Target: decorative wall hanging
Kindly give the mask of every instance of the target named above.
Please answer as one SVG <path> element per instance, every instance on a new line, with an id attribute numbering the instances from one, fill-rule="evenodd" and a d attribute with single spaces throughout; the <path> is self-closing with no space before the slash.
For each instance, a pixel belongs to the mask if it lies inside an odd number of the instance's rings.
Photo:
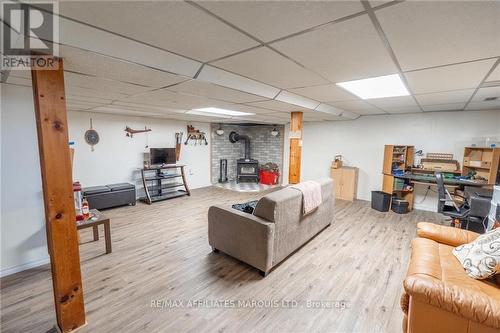
<path id="1" fill-rule="evenodd" d="M 185 142 L 184 143 L 186 146 L 189 142 L 189 140 L 194 140 L 194 145 L 200 144 L 205 143 L 203 144 L 208 145 L 208 141 L 207 141 L 205 132 L 201 132 L 193 127 L 192 125 L 187 125 L 187 138 Z"/>
<path id="2" fill-rule="evenodd" d="M 124 131 L 126 132 L 126 136 L 132 138 L 134 134 L 143 133 L 152 131 L 152 130 L 145 127 L 144 130 L 136 130 L 129 128 L 131 127 L 126 126 L 125 130 Z"/>
<path id="3" fill-rule="evenodd" d="M 86 143 L 90 145 L 91 147 L 91 149 L 92 153 L 94 151 L 94 147 L 99 141 L 99 135 L 96 130 L 93 129 L 93 125 L 92 118 L 90 118 L 90 129 L 89 129 L 85 132 L 84 136 Z"/>

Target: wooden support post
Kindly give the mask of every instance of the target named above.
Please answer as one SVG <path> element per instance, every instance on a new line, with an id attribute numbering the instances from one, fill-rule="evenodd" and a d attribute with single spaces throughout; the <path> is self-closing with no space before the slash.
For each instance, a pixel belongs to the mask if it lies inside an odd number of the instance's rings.
<path id="1" fill-rule="evenodd" d="M 70 332 L 86 324 L 85 315 L 76 224 L 72 182 L 72 172 L 68 139 L 68 130 L 64 84 L 63 59 L 55 59 L 59 64 L 59 68 L 55 70 L 40 70 L 32 69 L 32 83 L 38 135 L 38 139 L 44 200 L 48 251 L 50 256 L 55 307 L 58 328 L 62 332 Z"/>
<path id="2" fill-rule="evenodd" d="M 301 168 L 301 155 L 302 141 L 303 119 L 303 112 L 291 112 L 290 135 L 290 143 L 289 166 L 289 184 L 296 184 L 300 182 Z"/>

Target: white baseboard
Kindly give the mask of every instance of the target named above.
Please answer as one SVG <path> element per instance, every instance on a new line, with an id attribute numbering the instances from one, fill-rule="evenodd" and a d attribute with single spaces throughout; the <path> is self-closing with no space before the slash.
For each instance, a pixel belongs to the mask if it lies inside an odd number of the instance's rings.
<path id="1" fill-rule="evenodd" d="M 48 257 L 42 259 L 33 261 L 19 265 L 12 267 L 0 270 L 0 277 L 3 277 L 17 273 L 28 269 L 33 268 L 44 265 L 50 262 Z"/>

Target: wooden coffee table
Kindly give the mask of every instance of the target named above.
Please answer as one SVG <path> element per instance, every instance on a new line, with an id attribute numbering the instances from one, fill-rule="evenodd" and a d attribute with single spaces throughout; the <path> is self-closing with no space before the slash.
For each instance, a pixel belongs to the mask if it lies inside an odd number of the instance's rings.
<path id="1" fill-rule="evenodd" d="M 92 209 L 90 212 L 92 217 L 86 220 L 78 221 L 77 224 L 77 230 L 93 227 L 93 231 L 94 241 L 99 241 L 99 236 L 98 225 L 104 225 L 104 233 L 105 239 L 106 255 L 112 252 L 111 238 L 110 221 L 106 216 L 96 209 Z"/>

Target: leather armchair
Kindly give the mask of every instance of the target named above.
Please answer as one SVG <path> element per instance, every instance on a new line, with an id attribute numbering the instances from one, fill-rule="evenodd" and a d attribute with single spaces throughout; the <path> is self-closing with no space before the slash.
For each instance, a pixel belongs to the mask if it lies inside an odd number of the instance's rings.
<path id="1" fill-rule="evenodd" d="M 498 280 L 476 280 L 469 277 L 459 262 L 452 253 L 454 247 L 474 240 L 479 234 L 465 230 L 428 223 L 418 223 L 417 237 L 412 242 L 412 251 L 407 276 L 403 283 L 404 291 L 401 300 L 401 306 L 404 313 L 403 326 L 403 332 L 412 333 L 440 333 L 444 332 L 465 333 L 481 333 L 500 332 L 500 285 Z"/>

